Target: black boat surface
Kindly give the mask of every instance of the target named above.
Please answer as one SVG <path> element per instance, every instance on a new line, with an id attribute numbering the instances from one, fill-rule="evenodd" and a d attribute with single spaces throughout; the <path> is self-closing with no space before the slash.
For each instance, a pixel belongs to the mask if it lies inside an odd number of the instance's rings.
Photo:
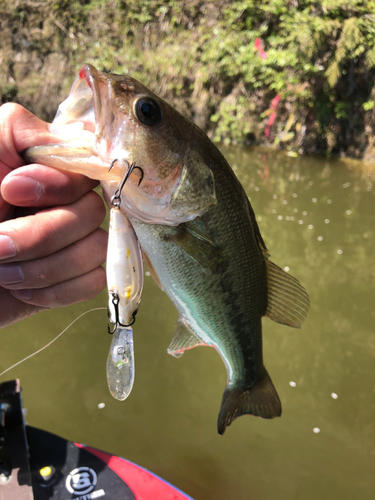
<path id="1" fill-rule="evenodd" d="M 0 500 L 79 500 L 91 500 L 101 498 L 109 500 L 194 500 L 166 481 L 147 470 L 127 460 L 81 444 L 72 442 L 40 429 L 25 425 L 19 379 L 0 383 Z"/>

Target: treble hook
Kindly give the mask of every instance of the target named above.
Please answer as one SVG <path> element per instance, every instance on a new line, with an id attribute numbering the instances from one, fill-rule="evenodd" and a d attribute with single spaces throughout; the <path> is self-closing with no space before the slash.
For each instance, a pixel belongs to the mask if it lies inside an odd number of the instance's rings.
<path id="1" fill-rule="evenodd" d="M 118 294 L 119 293 L 110 291 L 109 293 L 112 295 L 112 303 L 114 307 L 115 311 L 115 321 L 113 321 L 110 315 L 109 309 L 107 307 L 109 320 L 114 326 L 113 331 L 110 331 L 110 328 L 108 324 L 108 334 L 112 334 L 116 331 L 119 326 L 124 327 L 128 327 L 132 326 L 135 322 L 135 316 L 137 312 L 137 311 L 134 312 L 132 316 L 132 320 L 130 324 L 126 325 L 122 324 L 119 319 L 119 308 L 118 310 L 119 298 Z"/>
<path id="2" fill-rule="evenodd" d="M 140 179 L 138 183 L 138 188 L 141 183 L 144 177 L 144 173 L 142 168 L 138 166 L 134 162 L 130 165 L 126 159 L 115 159 L 111 164 L 108 171 L 109 172 L 117 161 L 124 161 L 127 165 L 127 171 L 114 195 L 111 199 L 111 205 L 119 207 L 121 203 L 121 192 L 126 182 L 130 176 L 132 172 L 136 169 L 140 170 L 141 174 Z"/>

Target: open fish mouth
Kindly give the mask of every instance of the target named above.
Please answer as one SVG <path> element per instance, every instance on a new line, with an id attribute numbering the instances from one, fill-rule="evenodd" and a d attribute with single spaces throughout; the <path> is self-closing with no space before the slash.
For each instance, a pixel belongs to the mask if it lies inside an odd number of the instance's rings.
<path id="1" fill-rule="evenodd" d="M 147 223 L 170 225 L 174 226 L 202 215 L 216 202 L 214 179 L 213 173 L 200 154 L 187 143 L 181 131 L 174 127 L 175 110 L 132 77 L 100 72 L 90 64 L 84 64 L 72 86 L 69 96 L 60 105 L 50 130 L 64 142 L 31 148 L 23 154 L 27 160 L 60 169 L 80 173 L 100 181 L 107 196 L 112 196 L 127 173 L 130 165 L 137 166 L 131 172 L 123 188 L 122 207 L 127 214 Z"/>
<path id="2" fill-rule="evenodd" d="M 30 148 L 24 153 L 24 157 L 28 160 L 56 168 L 80 173 L 96 180 L 119 183 L 124 175 L 124 166 L 119 163 L 109 170 L 113 159 L 101 156 L 98 151 L 98 138 L 102 116 L 102 100 L 99 89 L 99 73 L 93 66 L 85 64 L 81 69 L 71 88 L 69 95 L 59 106 L 49 130 L 63 142 Z"/>
<path id="3" fill-rule="evenodd" d="M 68 98 L 61 103 L 52 124 L 52 129 L 58 132 L 60 127 L 69 124 L 80 124 L 84 130 L 93 133 L 95 143 L 94 148 L 96 153 L 110 165 L 114 160 L 125 159 L 131 162 L 131 152 L 127 146 L 128 138 L 131 133 L 131 124 L 128 123 L 131 117 L 128 100 L 121 95 L 121 90 L 124 94 L 123 84 L 124 76 L 108 74 L 99 71 L 90 64 L 85 64 L 81 68 L 79 73 L 73 84 Z M 73 133 L 72 139 L 76 140 Z"/>
<path id="4" fill-rule="evenodd" d="M 100 111 L 100 95 L 98 89 L 97 79 L 93 77 L 93 68 L 88 65 L 84 65 L 81 69 L 79 75 L 74 82 L 71 89 L 69 97 L 61 103 L 54 119 L 51 129 L 58 131 L 59 127 L 70 123 L 82 123 L 85 130 L 95 133 L 97 118 L 96 120 L 95 109 Z"/>

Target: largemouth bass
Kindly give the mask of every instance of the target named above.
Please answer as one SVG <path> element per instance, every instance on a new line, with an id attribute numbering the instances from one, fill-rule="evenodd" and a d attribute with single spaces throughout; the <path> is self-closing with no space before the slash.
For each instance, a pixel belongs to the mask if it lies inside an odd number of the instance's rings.
<path id="1" fill-rule="evenodd" d="M 262 317 L 266 316 L 277 322 L 297 328 L 301 327 L 309 308 L 309 297 L 300 283 L 269 260 L 269 255 L 247 195 L 222 154 L 201 129 L 133 78 L 103 73 L 88 65 L 84 65 L 67 101 L 62 105 L 54 123 L 58 126 L 82 121 L 82 128 L 93 133 L 92 139 L 37 147 L 27 151 L 28 160 L 50 166 L 77 171 L 102 181 L 104 192 L 110 195 L 124 172 L 107 171 L 114 160 L 123 159 L 140 167 L 145 175 L 139 187 L 139 175 L 134 171 L 132 184 L 123 191 L 126 202 L 121 207 L 127 213 L 141 246 L 144 260 L 151 274 L 162 290 L 166 292 L 179 312 L 179 321 L 168 352 L 178 358 L 185 350 L 201 345 L 212 346 L 219 352 L 227 371 L 227 381 L 218 418 L 218 431 L 221 435 L 234 419 L 244 414 L 250 414 L 269 419 L 281 415 L 280 399 L 263 362 L 262 345 Z"/>

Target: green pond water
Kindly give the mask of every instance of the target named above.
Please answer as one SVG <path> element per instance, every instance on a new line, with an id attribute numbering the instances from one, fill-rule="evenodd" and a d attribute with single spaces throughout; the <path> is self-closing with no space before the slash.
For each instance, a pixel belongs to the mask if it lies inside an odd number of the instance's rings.
<path id="1" fill-rule="evenodd" d="M 216 432 L 216 421 L 226 378 L 224 366 L 216 350 L 205 347 L 193 349 L 178 360 L 166 354 L 166 350 L 174 332 L 177 313 L 166 296 L 149 277 L 145 277 L 145 290 L 135 326 L 136 381 L 130 397 L 124 403 L 112 399 L 106 385 L 105 368 L 110 339 L 107 330 L 106 310 L 92 312 L 77 322 L 49 348 L 6 374 L 2 380 L 20 377 L 28 423 L 73 440 L 122 456 L 158 474 L 198 500 L 316 500 L 375 499 L 375 333 L 375 270 L 374 247 L 375 208 L 374 168 L 360 163 L 314 157 L 289 157 L 284 153 L 225 147 L 224 152 L 249 195 L 272 260 L 298 278 L 306 288 L 311 298 L 311 309 L 302 330 L 295 330 L 263 319 L 263 331 L 265 364 L 279 393 L 283 406 L 283 417 L 269 421 L 249 416 L 238 418 L 221 438 Z M 43 313 L 0 331 L 1 339 L 0 371 L 48 343 L 81 313 L 92 307 L 106 307 L 107 296 L 105 291 L 94 300 L 68 308 Z"/>

